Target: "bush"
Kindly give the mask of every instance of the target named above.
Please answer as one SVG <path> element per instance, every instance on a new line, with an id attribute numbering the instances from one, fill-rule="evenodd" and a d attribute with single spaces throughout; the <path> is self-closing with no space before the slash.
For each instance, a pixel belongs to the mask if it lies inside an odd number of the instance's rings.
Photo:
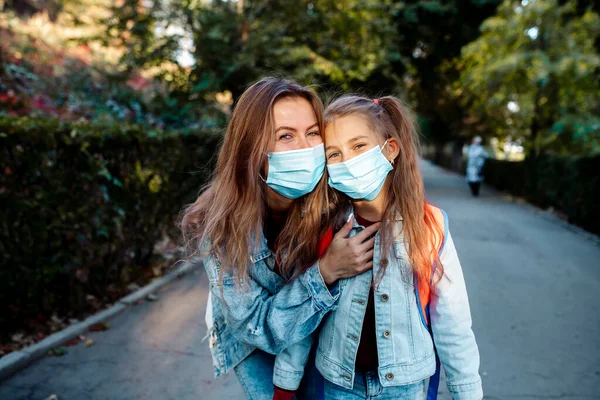
<path id="1" fill-rule="evenodd" d="M 178 213 L 183 205 L 192 201 L 207 178 L 221 136 L 213 132 L 192 133 L 155 131 L 147 132 L 136 126 L 105 126 L 0 116 L 0 324 L 5 332 L 15 329 L 24 318 L 54 312 L 74 315 L 85 310 L 87 293 L 103 299 L 108 287 L 122 287 L 134 279 L 147 267 L 155 244 L 166 234 L 177 236 L 176 221 Z"/>
<path id="2" fill-rule="evenodd" d="M 536 159 L 528 159 L 522 162 L 514 162 L 492 159 L 488 159 L 484 168 L 485 182 L 501 190 L 523 198 L 543 208 L 553 207 L 565 214 L 569 222 L 576 224 L 593 233 L 600 234 L 600 176 L 598 172 L 600 168 L 600 156 L 588 157 L 564 157 L 544 156 Z M 441 159 L 435 162 L 447 168 L 450 164 L 450 155 L 443 153 Z M 428 158 L 433 158 L 434 153 L 429 149 L 423 153 Z"/>
<path id="3" fill-rule="evenodd" d="M 484 173 L 485 181 L 500 190 L 505 191 L 517 196 L 524 197 L 526 193 L 532 189 L 531 172 L 530 166 L 523 162 L 514 162 L 492 159 L 488 159 L 484 167 Z"/>

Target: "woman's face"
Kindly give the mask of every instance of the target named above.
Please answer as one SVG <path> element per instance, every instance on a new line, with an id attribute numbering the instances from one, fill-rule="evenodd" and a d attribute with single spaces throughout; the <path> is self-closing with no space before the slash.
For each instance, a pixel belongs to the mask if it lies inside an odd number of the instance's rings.
<path id="1" fill-rule="evenodd" d="M 382 146 L 385 142 L 380 140 L 379 135 L 375 134 L 362 116 L 352 114 L 336 118 L 325 127 L 325 147 L 327 164 L 333 164 L 347 161 L 378 145 Z"/>
<path id="2" fill-rule="evenodd" d="M 271 151 L 276 152 L 296 150 L 313 147 L 323 143 L 323 141 L 316 116 L 313 108 L 310 102 L 303 98 L 285 98 L 276 102 L 273 107 L 274 120 L 275 124 L 275 143 L 274 147 Z"/>

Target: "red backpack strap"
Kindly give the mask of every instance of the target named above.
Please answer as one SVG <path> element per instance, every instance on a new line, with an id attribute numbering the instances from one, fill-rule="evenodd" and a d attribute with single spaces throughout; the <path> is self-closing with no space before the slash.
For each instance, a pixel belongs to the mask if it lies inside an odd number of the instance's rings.
<path id="1" fill-rule="evenodd" d="M 422 322 L 429 330 L 429 305 L 431 297 L 430 288 L 431 282 L 421 282 L 417 278 L 416 285 L 416 289 L 415 291 Z M 443 227 L 443 235 L 441 239 L 433 241 L 440 244 L 439 248 L 437 252 L 438 258 L 441 257 L 446 241 L 448 234 L 448 217 L 444 210 L 428 205 L 425 207 L 430 207 L 437 223 Z M 435 273 L 436 263 L 433 263 L 432 280 Z"/>

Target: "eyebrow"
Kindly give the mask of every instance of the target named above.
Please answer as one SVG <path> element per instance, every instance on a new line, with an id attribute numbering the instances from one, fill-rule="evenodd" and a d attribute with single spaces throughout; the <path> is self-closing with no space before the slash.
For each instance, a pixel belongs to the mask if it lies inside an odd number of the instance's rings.
<path id="1" fill-rule="evenodd" d="M 291 127 L 285 126 L 280 126 L 282 127 L 278 127 L 275 132 L 276 133 L 282 130 L 289 130 L 295 132 L 298 130 L 296 129 Z M 308 131 L 316 127 L 318 127 L 318 123 L 316 121 L 315 123 L 306 129 L 306 131 Z"/>
<path id="2" fill-rule="evenodd" d="M 347 143 L 350 143 L 355 142 L 362 139 L 369 139 L 369 137 L 365 135 L 360 135 L 348 140 Z"/>
<path id="3" fill-rule="evenodd" d="M 362 139 L 369 139 L 369 137 L 365 135 L 360 135 L 348 140 L 347 143 L 350 143 L 355 142 Z M 331 146 L 326 146 L 325 150 L 327 151 L 332 149 L 333 148 L 337 148 L 337 146 L 333 145 L 329 145 Z"/>
<path id="4" fill-rule="evenodd" d="M 288 130 L 296 132 L 297 130 L 295 128 L 284 126 L 280 126 L 282 127 L 277 128 L 275 132 L 277 133 L 278 132 L 282 130 Z"/>

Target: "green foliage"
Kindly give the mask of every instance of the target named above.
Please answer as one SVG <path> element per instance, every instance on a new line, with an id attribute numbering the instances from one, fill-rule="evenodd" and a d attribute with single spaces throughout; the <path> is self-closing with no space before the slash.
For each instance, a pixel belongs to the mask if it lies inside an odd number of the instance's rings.
<path id="1" fill-rule="evenodd" d="M 581 15 L 576 13 L 576 2 L 570 1 L 560 6 L 556 0 L 535 0 L 523 3 L 505 0 L 498 10 L 497 15 L 486 20 L 481 27 L 481 36 L 463 48 L 458 67 L 460 74 L 454 85 L 454 96 L 478 123 L 472 125 L 488 135 L 497 137 L 514 136 L 528 138 L 525 149 L 538 155 L 542 150 L 556 154 L 590 154 L 600 152 L 600 135 L 598 115 L 600 108 L 600 83 L 597 72 L 600 67 L 600 59 L 594 43 L 600 35 L 600 18 L 596 12 L 586 11 Z M 507 106 L 512 102 L 512 110 Z"/>
<path id="2" fill-rule="evenodd" d="M 489 159 L 485 166 L 485 180 L 493 186 L 524 198 L 531 202 L 544 208 L 552 207 L 559 210 L 567 216 L 569 222 L 574 223 L 596 234 L 600 234 L 600 210 L 597 206 L 600 202 L 600 178 L 597 172 L 600 168 L 600 156 L 592 157 L 541 157 L 520 162 L 513 162 Z"/>
<path id="3" fill-rule="evenodd" d="M 169 70 L 170 87 L 189 100 L 213 100 L 215 93 L 229 90 L 236 99 L 248 84 L 264 75 L 284 74 L 305 83 L 318 83 L 328 87 L 354 89 L 364 86 L 372 75 L 385 73 L 387 83 L 396 86 L 400 79 L 388 65 L 388 59 L 395 53 L 395 33 L 389 16 L 394 7 L 388 0 L 296 1 L 225 1 L 205 2 L 190 0 L 176 0 L 170 3 L 168 9 L 152 7 L 144 10 L 143 14 L 133 12 L 128 0 L 123 7 L 113 8 L 114 13 L 109 31 L 111 35 L 129 38 L 136 47 L 124 57 L 123 63 L 128 66 L 132 61 L 137 65 L 151 63 Z M 173 38 L 190 38 L 193 44 L 193 63 L 189 69 L 174 69 L 166 66 L 177 58 L 184 41 L 179 41 L 179 48 L 162 45 L 164 38 L 153 34 L 157 25 L 164 31 L 171 30 L 181 32 Z M 138 52 L 137 47 L 156 51 Z M 138 41 L 133 41 L 134 35 L 139 35 Z M 127 26 L 136 28 L 133 33 Z"/>
<path id="4" fill-rule="evenodd" d="M 123 46 L 117 47 L 103 46 L 96 42 L 85 44 L 98 29 L 97 25 L 85 25 L 81 29 L 71 25 L 76 23 L 66 14 L 61 14 L 55 25 L 43 15 L 38 15 L 28 20 L 21 20 L 11 13 L 0 14 L 0 84 L 0 114 L 23 115 L 38 117 L 48 116 L 65 121 L 120 122 L 140 124 L 150 128 L 174 128 L 223 125 L 226 120 L 226 113 L 214 105 L 214 100 L 200 108 L 196 102 L 187 102 L 146 71 L 142 75 L 139 68 L 132 67 L 125 71 L 120 71 L 116 62 Z M 100 6 L 95 6 L 97 14 L 107 11 Z M 71 10 L 76 4 L 70 3 L 67 9 Z M 94 2 L 103 0 L 89 0 L 89 7 Z"/>
<path id="5" fill-rule="evenodd" d="M 84 123 L 61 123 L 56 120 L 6 117 L 0 117 L 0 266 L 0 326 L 8 331 L 25 317 L 45 313 L 79 312 L 85 309 L 85 294 L 91 294 L 100 299 L 106 296 L 108 287 L 121 287 L 141 274 L 147 266 L 155 244 L 167 233 L 177 240 L 176 219 L 182 206 L 194 200 L 200 187 L 205 182 L 221 136 L 210 132 L 186 132 L 146 131 L 135 125 L 107 126 Z"/>
<path id="6" fill-rule="evenodd" d="M 454 69 L 444 68 L 445 62 L 459 56 L 462 47 L 479 36 L 479 26 L 483 20 L 492 15 L 501 0 L 448 0 L 444 1 L 434 0 L 397 1 L 397 10 L 392 17 L 397 31 L 396 36 L 400 57 L 393 62 L 397 74 L 404 75 L 404 81 L 410 97 L 420 114 L 427 118 L 432 128 L 427 132 L 427 140 L 431 142 L 444 143 L 450 141 L 460 133 L 464 111 L 460 104 L 454 100 L 450 88 L 457 73 Z"/>

